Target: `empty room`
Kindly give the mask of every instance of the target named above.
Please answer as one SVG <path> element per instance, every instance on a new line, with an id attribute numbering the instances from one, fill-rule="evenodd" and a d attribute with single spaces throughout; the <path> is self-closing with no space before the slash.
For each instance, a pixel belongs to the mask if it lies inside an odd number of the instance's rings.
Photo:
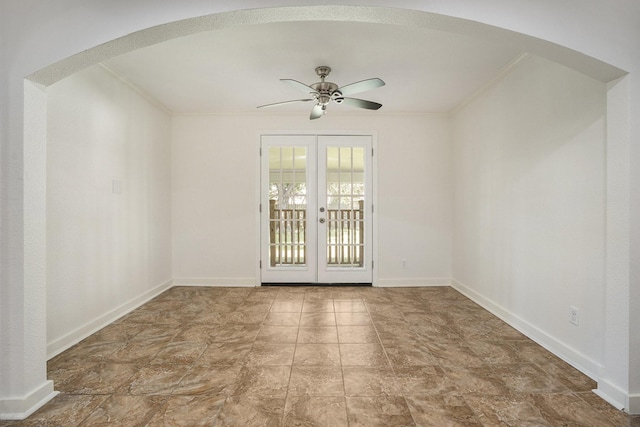
<path id="1" fill-rule="evenodd" d="M 8 71 L 3 156 L 3 260 L 0 425 L 363 425 L 636 425 L 639 406 L 637 295 L 631 258 L 638 237 L 632 233 L 634 128 L 628 115 L 637 101 L 628 81 L 635 66 L 581 47 L 578 37 L 528 29 L 542 18 L 562 22 L 566 9 L 540 5 L 528 21 L 510 9 L 489 19 L 479 11 L 393 5 L 328 6 L 250 5 L 198 7 L 196 0 L 181 8 L 163 1 L 151 15 L 152 4 L 73 7 L 67 1 L 30 19 L 18 1 L 1 5 L 2 19 L 14 14 L 26 27 L 2 29 L 24 41 L 5 55 L 17 65 Z M 591 0 L 589 13 L 572 26 L 591 38 L 585 27 L 599 16 L 617 17 L 625 13 Z M 38 43 L 48 31 L 56 33 L 55 49 L 40 61 Z M 80 22 L 88 40 L 76 40 L 61 27 Z M 7 163 L 19 153 L 19 174 Z M 94 33 L 88 25 L 105 17 Z"/>

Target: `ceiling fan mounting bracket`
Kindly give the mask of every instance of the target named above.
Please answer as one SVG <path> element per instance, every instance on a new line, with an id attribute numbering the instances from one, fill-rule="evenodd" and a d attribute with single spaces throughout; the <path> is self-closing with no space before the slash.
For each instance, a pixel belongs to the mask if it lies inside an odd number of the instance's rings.
<path id="1" fill-rule="evenodd" d="M 331 68 L 327 66 L 317 66 L 315 70 L 317 74 L 321 79 L 322 81 L 330 74 L 331 70 Z"/>

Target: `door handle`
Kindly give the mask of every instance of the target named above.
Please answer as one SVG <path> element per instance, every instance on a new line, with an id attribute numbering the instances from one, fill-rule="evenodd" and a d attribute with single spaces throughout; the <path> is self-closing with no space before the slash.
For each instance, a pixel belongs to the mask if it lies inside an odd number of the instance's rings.
<path id="1" fill-rule="evenodd" d="M 325 212 L 325 208 L 324 207 L 320 207 L 319 211 L 322 213 L 323 212 Z"/>
<path id="2" fill-rule="evenodd" d="M 325 222 L 325 218 L 320 218 L 319 221 L 320 223 L 324 223 Z"/>

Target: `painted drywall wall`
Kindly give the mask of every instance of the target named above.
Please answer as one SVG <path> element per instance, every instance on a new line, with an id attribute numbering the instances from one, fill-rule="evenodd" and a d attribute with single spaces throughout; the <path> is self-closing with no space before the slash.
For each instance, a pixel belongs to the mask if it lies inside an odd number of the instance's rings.
<path id="1" fill-rule="evenodd" d="M 295 1 L 269 0 L 239 0 L 235 2 L 144 0 L 117 3 L 102 0 L 90 5 L 78 0 L 32 3 L 19 0 L 0 1 L 0 40 L 11 40 L 0 49 L 0 144 L 0 282 L 0 358 L 0 416 L 23 416 L 44 403 L 33 390 L 46 384 L 43 324 L 22 327 L 24 318 L 38 319 L 43 310 L 44 282 L 29 280 L 25 271 L 31 266 L 22 261 L 26 254 L 39 253 L 34 243 L 43 241 L 41 228 L 28 228 L 26 217 L 39 214 L 25 211 L 26 200 L 42 191 L 37 184 L 44 175 L 44 168 L 22 153 L 27 141 L 23 126 L 29 127 L 43 118 L 37 115 L 41 108 L 25 102 L 25 76 L 54 64 L 62 67 L 49 76 L 68 75 L 100 60 L 100 55 L 108 56 L 153 43 L 163 32 L 137 32 L 167 22 L 231 10 L 256 9 L 299 4 Z M 613 3 L 606 0 L 539 2 L 504 0 L 437 0 L 417 5 L 412 0 L 362 0 L 359 4 L 411 9 L 437 14 L 426 26 L 442 23 L 449 25 L 448 17 L 464 18 L 451 31 L 471 30 L 469 34 L 517 44 L 577 68 L 597 66 L 599 59 L 632 73 L 620 84 L 625 88 L 609 101 L 608 110 L 616 115 L 608 123 L 619 137 L 619 151 L 629 157 L 629 168 L 609 169 L 607 173 L 629 188 L 612 209 L 610 227 L 629 236 L 628 242 L 611 242 L 622 256 L 607 262 L 617 286 L 606 289 L 611 294 L 626 293 L 630 296 L 619 305 L 612 304 L 607 314 L 606 333 L 611 336 L 610 357 L 603 369 L 624 398 L 630 409 L 640 413 L 640 335 L 629 326 L 640 324 L 640 264 L 633 261 L 639 259 L 640 243 L 640 161 L 640 121 L 629 119 L 637 116 L 640 109 L 640 85 L 636 84 L 640 70 L 640 26 L 637 21 L 640 3 L 630 0 Z M 400 25 L 418 24 L 420 13 L 390 14 L 386 8 L 382 13 L 355 14 L 357 20 L 372 22 L 379 20 Z M 344 19 L 343 7 L 337 6 L 327 14 L 309 13 L 306 8 L 295 9 L 281 18 Z M 103 44 L 129 34 L 134 36 L 111 44 Z M 581 53 L 592 56 L 582 61 L 572 61 Z M 260 22 L 261 15 L 241 22 Z M 42 138 L 37 146 L 33 148 L 44 150 L 45 144 Z M 475 26 L 476 22 L 493 25 L 497 28 Z M 46 260 L 32 256 L 34 262 L 41 264 Z M 33 176 L 36 180 L 23 180 L 24 175 Z M 92 48 L 101 45 L 99 56 Z M 537 41 L 522 35 L 538 37 Z"/>
<path id="2" fill-rule="evenodd" d="M 170 118 L 168 114 L 150 103 L 102 67 L 94 66 L 48 87 L 47 206 L 47 329 L 49 355 L 55 354 L 170 285 L 171 273 L 170 154 Z"/>
<path id="3" fill-rule="evenodd" d="M 604 84 L 560 65 L 532 55 L 501 81 L 457 114 L 453 119 L 454 173 L 454 241 L 453 272 L 456 287 L 472 296 L 546 346 L 596 378 L 602 361 L 605 287 L 604 272 L 606 89 Z M 579 309 L 579 326 L 569 323 L 570 305 Z"/>
<path id="4" fill-rule="evenodd" d="M 174 118 L 172 141 L 174 276 L 176 283 L 193 284 L 236 284 L 249 285 L 259 283 L 258 259 L 259 247 L 259 230 L 258 213 L 260 176 L 258 154 L 260 133 L 276 133 L 280 131 L 322 132 L 332 131 L 371 132 L 377 136 L 377 148 L 374 158 L 377 174 L 375 185 L 378 252 L 375 274 L 380 285 L 410 285 L 449 284 L 451 272 L 451 199 L 449 118 L 434 116 L 387 116 L 379 113 L 366 115 L 342 114 L 335 112 L 315 121 L 309 121 L 306 114 L 267 114 L 180 116 Z"/>

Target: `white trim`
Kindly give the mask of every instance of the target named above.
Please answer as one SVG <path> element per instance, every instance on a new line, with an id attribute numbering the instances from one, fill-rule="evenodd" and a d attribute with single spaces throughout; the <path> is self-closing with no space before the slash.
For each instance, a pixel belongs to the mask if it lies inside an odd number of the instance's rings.
<path id="1" fill-rule="evenodd" d="M 328 190 L 327 188 L 329 163 L 327 149 L 331 147 L 362 148 L 364 152 L 363 166 L 364 170 L 363 176 L 364 182 L 364 228 L 363 265 L 359 267 L 334 268 L 330 266 L 328 258 L 327 243 L 329 237 L 327 227 L 317 226 L 317 282 L 322 283 L 373 283 L 373 267 L 375 263 L 373 256 L 374 229 L 373 222 L 373 179 L 373 135 L 318 135 L 316 140 L 317 158 L 317 206 L 326 206 Z"/>
<path id="2" fill-rule="evenodd" d="M 173 116 L 173 111 L 168 107 L 162 103 L 148 92 L 119 73 L 105 63 L 101 61 L 98 65 L 107 72 L 122 83 L 128 87 L 133 91 L 139 95 L 146 101 L 170 116 Z"/>
<path id="3" fill-rule="evenodd" d="M 263 153 L 259 170 L 261 187 L 260 201 L 262 205 L 259 246 L 261 251 L 262 268 L 259 277 L 260 283 L 312 283 L 317 282 L 318 261 L 317 239 L 318 223 L 311 217 L 317 213 L 317 158 L 318 136 L 314 134 L 262 134 L 261 139 L 261 146 Z M 268 183 L 270 179 L 269 152 L 271 148 L 281 149 L 286 146 L 291 147 L 305 147 L 306 151 L 305 171 L 307 220 L 305 229 L 306 243 L 306 264 L 295 267 L 270 267 L 269 260 L 269 204 Z"/>
<path id="4" fill-rule="evenodd" d="M 245 116 L 268 117 L 284 117 L 299 116 L 302 114 L 306 119 L 308 116 L 308 112 L 264 110 L 257 111 L 251 110 L 236 110 L 232 111 L 214 111 L 192 112 L 173 112 L 171 117 L 189 117 L 212 116 L 224 117 L 227 116 Z M 447 118 L 451 117 L 451 113 L 446 111 L 385 111 L 384 113 L 380 111 L 367 113 L 358 111 L 348 111 L 344 110 L 340 112 L 340 116 L 353 117 L 366 117 L 374 119 L 379 118 L 395 118 L 399 117 L 404 118 L 408 117 L 431 118 Z M 305 133 L 310 133 L 306 130 Z"/>
<path id="5" fill-rule="evenodd" d="M 258 137 L 267 136 L 297 135 L 306 136 L 365 136 L 377 138 L 377 131 L 373 130 L 314 130 L 263 130 L 258 132 Z"/>
<path id="6" fill-rule="evenodd" d="M 379 172 L 378 163 L 379 154 L 378 145 L 378 133 L 377 130 L 371 132 L 372 155 L 371 162 L 372 172 L 371 191 L 371 201 L 373 205 L 372 219 L 371 224 L 373 235 L 371 247 L 371 260 L 373 261 L 372 276 L 372 286 L 377 287 L 379 286 L 378 264 L 379 258 L 379 227 L 378 214 L 379 210 L 378 197 L 378 176 Z"/>
<path id="7" fill-rule="evenodd" d="M 640 394 L 629 394 L 628 399 L 627 412 L 632 415 L 636 415 L 640 414 Z"/>
<path id="8" fill-rule="evenodd" d="M 571 365 L 591 378 L 597 380 L 601 371 L 602 366 L 595 361 L 565 344 L 513 313 L 498 304 L 479 294 L 467 286 L 455 280 L 452 280 L 452 287 L 478 304 L 552 353 Z"/>
<path id="9" fill-rule="evenodd" d="M 614 384 L 602 379 L 598 380 L 598 388 L 593 390 L 594 393 L 619 410 L 623 410 L 629 414 L 634 415 L 640 414 L 640 394 L 627 394 L 625 391 Z"/>
<path id="10" fill-rule="evenodd" d="M 626 392 L 614 384 L 602 379 L 598 380 L 598 388 L 593 390 L 594 393 L 613 406 L 618 410 L 624 410 L 627 397 Z"/>
<path id="11" fill-rule="evenodd" d="M 449 113 L 452 116 L 454 116 L 472 102 L 488 91 L 490 89 L 499 83 L 515 70 L 523 63 L 531 57 L 531 54 L 525 52 L 521 52 L 501 69 L 494 77 L 478 89 L 465 99 L 464 99 L 453 108 Z"/>
<path id="12" fill-rule="evenodd" d="M 254 219 L 255 223 L 255 230 L 257 230 L 256 240 L 254 240 L 255 258 L 255 277 L 256 286 L 261 286 L 262 282 L 262 238 L 263 228 L 262 221 L 262 209 L 268 209 L 268 206 L 262 206 L 262 134 L 265 132 L 257 132 L 255 139 L 256 143 L 255 148 L 254 178 L 255 186 L 255 193 L 254 198 L 257 202 Z M 266 266 L 267 261 L 263 262 Z"/>
<path id="13" fill-rule="evenodd" d="M 47 344 L 47 351 L 48 359 L 52 358 L 66 350 L 101 329 L 138 307 L 144 304 L 173 286 L 173 280 L 168 280 L 160 285 L 128 301 L 72 331 L 61 337 Z"/>
<path id="14" fill-rule="evenodd" d="M 601 375 L 606 381 L 598 385 L 599 392 L 609 397 L 604 399 L 617 406 L 630 407 L 628 402 L 633 359 L 631 338 L 633 327 L 631 267 L 633 260 L 630 253 L 632 234 L 631 204 L 630 151 L 632 144 L 628 130 L 631 122 L 631 107 L 629 101 L 631 79 L 627 76 L 607 84 L 606 105 L 606 127 L 604 160 L 605 164 L 605 221 L 604 225 L 605 251 L 602 303 L 604 311 L 602 350 L 603 369 Z"/>
<path id="15" fill-rule="evenodd" d="M 248 278 L 177 278 L 173 280 L 173 286 L 215 287 L 254 287 L 259 286 L 259 281 L 254 277 L 250 277 Z"/>
<path id="16" fill-rule="evenodd" d="M 337 136 L 362 136 L 371 138 L 371 147 L 373 151 L 371 155 L 371 167 L 372 173 L 370 186 L 371 202 L 374 208 L 371 221 L 371 229 L 373 233 L 371 248 L 371 260 L 374 266 L 378 266 L 378 242 L 377 238 L 378 234 L 377 205 L 378 199 L 377 194 L 378 180 L 377 182 L 378 136 L 378 130 L 278 130 L 264 130 L 258 131 L 256 136 L 257 142 L 257 164 L 260 166 L 256 168 L 258 176 L 256 180 L 258 182 L 256 192 L 260 204 L 263 204 L 262 209 L 266 209 L 262 199 L 262 159 L 259 153 L 262 147 L 262 139 L 266 136 L 315 136 L 317 141 L 318 137 Z M 262 257 L 262 247 L 264 239 L 263 232 L 263 225 L 260 211 L 256 208 L 256 220 L 258 225 L 259 235 L 257 252 L 256 267 L 262 263 L 262 268 L 257 267 L 257 286 L 260 286 L 262 282 L 263 271 L 266 262 Z M 379 286 L 377 267 L 372 267 L 371 274 L 371 280 L 372 286 Z"/>
<path id="17" fill-rule="evenodd" d="M 451 286 L 451 278 L 406 278 L 388 279 L 378 279 L 376 283 L 376 287 L 426 287 Z"/>
<path id="18" fill-rule="evenodd" d="M 0 399 L 0 420 L 24 420 L 43 406 L 60 393 L 54 390 L 53 381 L 47 380 L 28 395 L 20 398 L 4 399 Z"/>

